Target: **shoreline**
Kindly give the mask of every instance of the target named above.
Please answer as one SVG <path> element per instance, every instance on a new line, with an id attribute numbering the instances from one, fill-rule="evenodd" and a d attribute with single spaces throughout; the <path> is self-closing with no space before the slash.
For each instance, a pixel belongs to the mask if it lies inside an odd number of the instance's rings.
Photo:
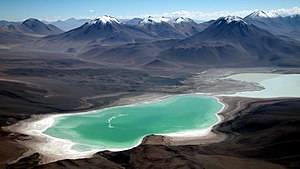
<path id="1" fill-rule="evenodd" d="M 146 140 L 149 135 L 142 136 L 133 146 L 125 148 L 97 149 L 93 149 L 89 151 L 80 152 L 75 150 L 72 150 L 72 146 L 77 144 L 69 140 L 57 138 L 43 133 L 46 129 L 50 127 L 54 124 L 56 119 L 63 116 L 70 116 L 76 114 L 88 114 L 93 113 L 98 110 L 93 110 L 77 113 L 54 114 L 40 115 L 34 115 L 30 118 L 19 122 L 13 125 L 5 127 L 5 130 L 16 133 L 24 134 L 28 135 L 31 139 L 24 141 L 19 141 L 19 143 L 23 145 L 29 149 L 23 156 L 13 161 L 16 161 L 24 157 L 28 154 L 37 152 L 42 155 L 41 163 L 44 164 L 60 160 L 67 159 L 75 159 L 88 158 L 92 157 L 95 153 L 108 150 L 112 152 L 128 150 L 138 146 Z M 215 117 L 219 120 L 208 128 L 183 131 L 179 132 L 159 134 L 154 134 L 154 136 L 160 136 L 165 137 L 169 141 L 178 139 L 182 140 L 197 139 L 215 137 L 214 133 L 212 131 L 213 127 L 223 121 L 225 119 L 219 115 L 226 109 L 227 105 L 218 98 L 214 96 L 208 95 L 203 95 L 192 93 L 190 94 L 166 95 L 153 98 L 150 99 L 146 96 L 143 101 L 130 100 L 131 104 L 125 105 L 121 101 L 121 105 L 117 107 L 128 106 L 133 106 L 139 104 L 145 104 L 158 101 L 164 99 L 174 96 L 189 95 L 197 95 L 210 97 L 216 99 L 218 103 L 222 105 L 222 109 L 215 113 Z M 47 150 L 46 147 L 58 147 L 59 144 L 60 149 L 56 148 L 55 150 L 51 149 L 51 151 Z M 110 106 L 102 110 L 117 106 Z M 65 157 L 67 153 L 68 157 Z"/>

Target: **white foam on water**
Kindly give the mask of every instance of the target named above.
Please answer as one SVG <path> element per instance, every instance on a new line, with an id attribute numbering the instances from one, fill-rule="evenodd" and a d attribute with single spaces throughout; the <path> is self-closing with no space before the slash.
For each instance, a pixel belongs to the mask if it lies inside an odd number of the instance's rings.
<path id="1" fill-rule="evenodd" d="M 120 114 L 116 116 L 113 116 L 107 120 L 108 122 L 108 128 L 115 128 L 115 126 L 113 126 L 111 122 L 113 119 L 125 116 L 129 115 L 127 114 Z"/>

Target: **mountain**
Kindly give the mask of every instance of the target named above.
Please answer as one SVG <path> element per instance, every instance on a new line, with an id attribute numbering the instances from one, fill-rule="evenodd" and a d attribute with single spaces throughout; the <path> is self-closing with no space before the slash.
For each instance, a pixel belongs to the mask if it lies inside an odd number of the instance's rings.
<path id="1" fill-rule="evenodd" d="M 245 21 L 249 23 L 253 24 L 261 28 L 269 31 L 273 33 L 278 34 L 277 29 L 284 27 L 285 25 L 283 17 L 275 13 L 269 12 L 259 11 L 255 11 L 244 18 Z"/>
<path id="2" fill-rule="evenodd" d="M 57 42 L 63 43 L 64 42 L 68 42 L 69 46 L 73 44 L 73 45 L 79 41 L 81 42 L 81 46 L 78 44 L 75 46 L 79 47 L 96 45 L 120 44 L 129 43 L 134 43 L 157 40 L 170 39 L 182 39 L 186 37 L 190 36 L 204 29 L 206 26 L 195 23 L 193 20 L 186 18 L 179 18 L 175 20 L 168 18 L 164 17 L 158 18 L 150 17 L 142 19 L 138 18 L 134 18 L 131 20 L 123 21 L 123 22 L 113 17 L 105 15 L 106 16 L 99 17 L 79 27 L 64 33 L 57 35 L 52 35 L 44 38 L 40 41 L 49 44 L 58 44 Z M 58 48 L 62 48 L 59 45 Z"/>
<path id="3" fill-rule="evenodd" d="M 11 31 L 16 31 L 20 33 L 32 34 L 37 35 L 46 35 L 62 33 L 63 31 L 55 26 L 50 24 L 46 24 L 38 20 L 33 18 L 30 18 L 22 22 L 12 22 L 1 20 L 0 23 L 0 28 L 1 26 L 2 30 Z"/>
<path id="4" fill-rule="evenodd" d="M 39 38 L 43 36 L 53 34 L 62 33 L 63 31 L 53 25 L 47 25 L 40 21 L 36 19 L 32 18 L 28 19 L 23 22 L 16 22 L 0 21 L 0 44 L 3 45 L 7 45 L 9 46 L 24 43 L 33 42 Z"/>
<path id="5" fill-rule="evenodd" d="M 183 33 L 187 36 L 190 36 L 195 34 L 196 33 L 203 31 L 207 26 L 206 26 L 203 24 L 198 24 L 191 19 L 189 18 L 181 17 L 177 17 L 173 22 L 174 27 L 178 30 Z"/>
<path id="6" fill-rule="evenodd" d="M 65 31 L 69 31 L 69 30 L 77 28 L 90 21 L 90 19 L 80 19 L 71 18 L 64 20 L 60 20 L 53 22 L 47 22 L 45 23 L 51 24 Z"/>
<path id="7" fill-rule="evenodd" d="M 0 27 L 0 48 L 1 46 L 1 45 L 8 46 L 12 46 L 23 43 L 31 42 L 37 39 L 39 37 L 29 35 L 24 33 L 25 32 L 18 31 L 20 30 L 16 27 L 12 25 L 8 25 L 10 26 Z"/>
<path id="8" fill-rule="evenodd" d="M 163 61 L 161 63 L 156 57 L 160 52 L 167 49 L 176 44 L 179 40 L 160 40 L 158 41 L 149 41 L 141 43 L 134 43 L 115 45 L 109 45 L 105 46 L 101 45 L 95 46 L 78 55 L 77 57 L 86 60 L 103 64 L 104 65 L 117 67 L 138 68 L 149 68 L 153 69 L 163 65 L 168 66 L 175 65 L 171 63 L 167 64 L 160 64 L 163 63 L 168 63 Z M 167 66 L 161 69 L 168 69 Z"/>
<path id="9" fill-rule="evenodd" d="M 150 16 L 146 18 L 145 18 L 138 23 L 137 28 L 138 28 L 146 32 L 148 32 L 155 36 L 163 38 L 174 39 L 183 38 L 187 36 L 182 32 L 181 31 L 176 29 L 172 24 L 172 22 L 173 22 L 171 18 L 163 17 L 157 18 Z"/>
<path id="10" fill-rule="evenodd" d="M 13 22 L 2 20 L 0 22 L 0 27 L 7 27 L 12 25 L 13 26 L 20 25 L 20 22 Z"/>
<path id="11" fill-rule="evenodd" d="M 106 16 L 99 17 L 91 21 L 86 23 L 80 27 L 58 35 L 49 36 L 42 39 L 44 41 L 51 43 L 58 43 L 56 42 L 62 43 L 67 42 L 73 44 L 80 42 L 82 48 L 84 43 L 89 45 L 96 44 L 100 44 L 104 45 L 111 44 L 134 43 L 147 41 L 155 39 L 151 35 L 136 28 L 123 24 L 116 18 L 110 16 L 104 15 Z"/>
<path id="12" fill-rule="evenodd" d="M 244 18 L 245 20 L 252 19 L 259 19 L 272 18 L 276 18 L 280 17 L 280 15 L 276 13 L 270 12 L 260 11 L 256 11 L 250 14 Z"/>
<path id="13" fill-rule="evenodd" d="M 300 15 L 299 14 L 293 15 L 292 15 L 284 17 L 284 23 L 288 26 L 284 29 L 288 30 L 282 33 L 283 34 L 292 38 L 296 39 L 300 41 Z"/>
<path id="14" fill-rule="evenodd" d="M 205 23 L 198 24 L 191 19 L 190 18 L 180 17 L 173 19 L 166 17 L 154 17 L 150 16 L 146 18 L 145 18 L 138 23 L 137 26 L 138 28 L 150 33 L 158 37 L 172 39 L 182 39 L 204 30 L 208 25 Z"/>
<path id="15" fill-rule="evenodd" d="M 30 18 L 21 23 L 21 25 L 19 27 L 21 30 L 27 33 L 37 34 L 42 35 L 46 35 L 62 33 L 63 31 L 55 26 L 50 24 L 48 24 L 48 25 L 36 19 L 32 18 Z"/>
<path id="16" fill-rule="evenodd" d="M 244 18 L 245 21 L 263 29 L 264 29 L 276 35 L 281 35 L 300 40 L 300 32 L 299 15 L 297 18 L 297 15 L 293 16 L 282 17 L 276 13 L 260 11 L 255 11 Z"/>
<path id="17" fill-rule="evenodd" d="M 284 19 L 286 23 L 287 24 L 291 26 L 295 26 L 295 27 L 299 28 L 300 24 L 300 14 L 294 14 L 296 15 L 292 15 L 284 17 Z"/>
<path id="18" fill-rule="evenodd" d="M 230 16 L 222 17 L 217 20 L 211 25 L 203 31 L 183 40 L 173 47 L 164 51 L 159 54 L 158 58 L 165 61 L 176 63 L 187 64 L 185 65 L 195 64 L 205 66 L 214 65 L 214 66 L 218 65 L 222 66 L 227 65 L 267 66 L 271 65 L 276 66 L 300 66 L 300 46 L 299 42 L 288 38 L 280 38 L 254 25 L 247 22 L 240 17 Z"/>

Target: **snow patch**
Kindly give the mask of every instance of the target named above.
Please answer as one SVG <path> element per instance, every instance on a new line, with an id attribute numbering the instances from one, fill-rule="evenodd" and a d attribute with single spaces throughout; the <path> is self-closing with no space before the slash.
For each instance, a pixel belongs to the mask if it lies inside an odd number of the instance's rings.
<path id="1" fill-rule="evenodd" d="M 146 18 L 145 18 L 141 21 L 139 22 L 142 24 L 155 24 L 159 23 L 166 22 L 168 23 L 172 21 L 171 18 L 165 17 L 156 17 L 150 16 Z"/>
<path id="2" fill-rule="evenodd" d="M 257 19 L 258 18 L 273 18 L 280 17 L 280 15 L 277 15 L 279 14 L 272 12 L 270 12 L 266 11 L 268 12 L 262 11 L 256 11 L 247 16 L 247 18 Z"/>
<path id="3" fill-rule="evenodd" d="M 117 18 L 106 15 L 98 17 L 97 18 L 89 22 L 89 24 L 93 24 L 104 23 L 102 24 L 111 23 L 115 23 L 119 24 L 122 22 L 117 19 Z"/>
<path id="4" fill-rule="evenodd" d="M 227 17 L 222 17 L 217 20 L 216 22 L 218 22 L 218 25 L 224 22 L 226 22 L 228 24 L 234 22 L 238 22 L 244 24 L 249 24 L 246 22 L 241 18 L 237 16 L 225 16 Z"/>
<path id="5" fill-rule="evenodd" d="M 178 17 L 178 18 L 174 20 L 174 23 L 178 24 L 184 22 L 191 22 L 191 19 L 183 17 Z"/>

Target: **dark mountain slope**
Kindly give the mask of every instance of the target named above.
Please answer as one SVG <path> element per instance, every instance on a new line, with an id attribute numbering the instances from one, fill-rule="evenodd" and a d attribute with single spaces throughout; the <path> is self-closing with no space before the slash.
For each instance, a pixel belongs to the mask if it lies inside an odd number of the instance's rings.
<path id="1" fill-rule="evenodd" d="M 20 30 L 21 30 L 27 33 L 37 34 L 42 35 L 46 35 L 62 33 L 63 31 L 55 26 L 50 24 L 48 25 L 36 19 L 32 18 L 26 20 L 19 26 Z"/>
<path id="2" fill-rule="evenodd" d="M 294 39 L 299 40 L 300 38 L 300 16 L 298 15 L 294 15 L 283 17 L 275 13 L 261 11 L 257 11 L 250 14 L 244 18 L 245 21 L 254 25 L 258 27 L 266 30 L 272 33 L 272 34 L 279 35 L 287 36 Z"/>
<path id="3" fill-rule="evenodd" d="M 58 35 L 46 37 L 42 40 L 49 42 L 58 42 L 62 43 L 69 42 L 73 42 L 75 43 L 79 41 L 92 44 L 93 43 L 108 44 L 129 43 L 133 43 L 143 41 L 151 40 L 155 37 L 152 37 L 146 33 L 138 29 L 122 24 L 118 19 L 108 16 L 103 16 L 91 21 L 86 23 L 80 27 L 64 33 Z"/>
<path id="4" fill-rule="evenodd" d="M 232 17 L 221 17 L 206 29 L 203 31 L 182 41 L 177 45 L 160 53 L 159 58 L 170 61 L 177 62 L 195 64 L 206 66 L 213 65 L 218 65 L 222 66 L 229 65 L 267 66 L 271 65 L 278 66 L 296 66 L 300 65 L 300 46 L 299 42 L 286 38 L 280 38 L 264 30 L 246 22 L 242 19 L 238 17 Z"/>

